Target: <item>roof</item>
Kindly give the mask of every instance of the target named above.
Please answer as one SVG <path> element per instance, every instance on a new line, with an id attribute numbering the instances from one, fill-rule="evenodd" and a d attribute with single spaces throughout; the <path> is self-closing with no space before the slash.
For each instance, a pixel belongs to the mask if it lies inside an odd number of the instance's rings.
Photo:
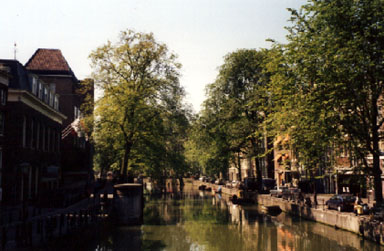
<path id="1" fill-rule="evenodd" d="M 73 72 L 68 63 L 59 49 L 53 49 L 39 48 L 28 61 L 25 65 L 26 69 L 35 73 L 40 74 L 45 74 L 43 73 L 52 74 L 66 74 L 73 76 L 77 80 Z"/>
<path id="2" fill-rule="evenodd" d="M 38 70 L 59 71 L 71 71 L 71 70 L 67 62 L 59 49 L 40 49 L 42 48 L 38 49 L 25 65 L 28 70 Z"/>
<path id="3" fill-rule="evenodd" d="M 9 75 L 11 76 L 9 84 L 9 87 L 14 89 L 18 89 L 29 90 L 30 92 L 30 86 L 31 86 L 30 82 L 30 78 L 28 75 L 28 73 L 22 64 L 16 60 L 12 60 L 0 59 L 0 64 L 9 68 Z"/>

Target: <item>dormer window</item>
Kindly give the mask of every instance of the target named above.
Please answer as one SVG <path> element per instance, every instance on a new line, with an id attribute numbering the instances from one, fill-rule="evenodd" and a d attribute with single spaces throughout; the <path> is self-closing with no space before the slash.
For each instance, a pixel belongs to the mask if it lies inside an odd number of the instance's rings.
<path id="1" fill-rule="evenodd" d="M 41 99 L 43 98 L 43 84 L 44 83 L 40 82 L 38 84 L 38 98 Z"/>
<path id="2" fill-rule="evenodd" d="M 46 86 L 44 86 L 44 102 L 48 104 L 49 102 L 49 96 L 48 87 Z"/>
<path id="3" fill-rule="evenodd" d="M 52 108 L 54 105 L 54 94 L 51 90 L 49 97 L 49 104 Z"/>
<path id="4" fill-rule="evenodd" d="M 54 109 L 59 110 L 59 97 L 56 93 L 54 100 Z"/>
<path id="5" fill-rule="evenodd" d="M 37 95 L 38 81 L 36 77 L 34 75 L 32 78 L 32 93 L 35 95 Z"/>

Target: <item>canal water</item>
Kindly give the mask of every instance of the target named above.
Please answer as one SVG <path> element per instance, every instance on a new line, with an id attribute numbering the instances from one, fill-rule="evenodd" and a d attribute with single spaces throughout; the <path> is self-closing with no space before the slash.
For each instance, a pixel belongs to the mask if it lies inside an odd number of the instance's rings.
<path id="1" fill-rule="evenodd" d="M 82 238 L 82 233 L 77 237 L 76 241 L 66 240 L 66 247 L 72 250 L 99 250 L 171 250 L 178 251 L 189 250 L 222 251 L 253 250 L 278 251 L 325 250 L 384 250 L 384 248 L 369 241 L 365 241 L 356 235 L 342 230 L 338 230 L 328 226 L 291 217 L 283 213 L 276 217 L 268 216 L 261 213 L 257 206 L 241 206 L 235 205 L 218 195 L 213 196 L 206 192 L 190 190 L 184 193 L 174 194 L 163 197 L 147 197 L 144 212 L 144 222 L 143 226 L 123 227 L 110 227 L 97 230 L 97 235 L 93 234 L 92 238 Z"/>

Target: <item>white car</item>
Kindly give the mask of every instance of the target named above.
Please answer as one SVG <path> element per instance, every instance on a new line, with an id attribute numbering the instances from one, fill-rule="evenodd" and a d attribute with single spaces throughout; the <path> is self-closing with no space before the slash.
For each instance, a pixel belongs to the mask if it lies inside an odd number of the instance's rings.
<path id="1" fill-rule="evenodd" d="M 288 187 L 275 187 L 274 189 L 270 190 L 270 195 L 273 196 L 280 198 L 281 198 L 284 192 L 285 194 L 288 190 Z"/>

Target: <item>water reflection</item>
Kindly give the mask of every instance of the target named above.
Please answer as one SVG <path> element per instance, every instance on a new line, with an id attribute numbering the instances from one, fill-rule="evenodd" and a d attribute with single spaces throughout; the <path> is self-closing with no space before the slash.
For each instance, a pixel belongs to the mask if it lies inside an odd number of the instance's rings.
<path id="1" fill-rule="evenodd" d="M 95 240 L 88 250 L 205 250 L 264 250 L 268 251 L 283 250 L 291 251 L 312 250 L 384 250 L 383 248 L 369 241 L 364 241 L 356 235 L 321 224 L 305 221 L 282 214 L 276 217 L 261 214 L 256 206 L 243 206 L 234 205 L 224 198 L 200 192 L 189 191 L 183 194 L 147 199 L 144 214 L 144 226 L 112 228 L 104 233 L 99 239 Z"/>

